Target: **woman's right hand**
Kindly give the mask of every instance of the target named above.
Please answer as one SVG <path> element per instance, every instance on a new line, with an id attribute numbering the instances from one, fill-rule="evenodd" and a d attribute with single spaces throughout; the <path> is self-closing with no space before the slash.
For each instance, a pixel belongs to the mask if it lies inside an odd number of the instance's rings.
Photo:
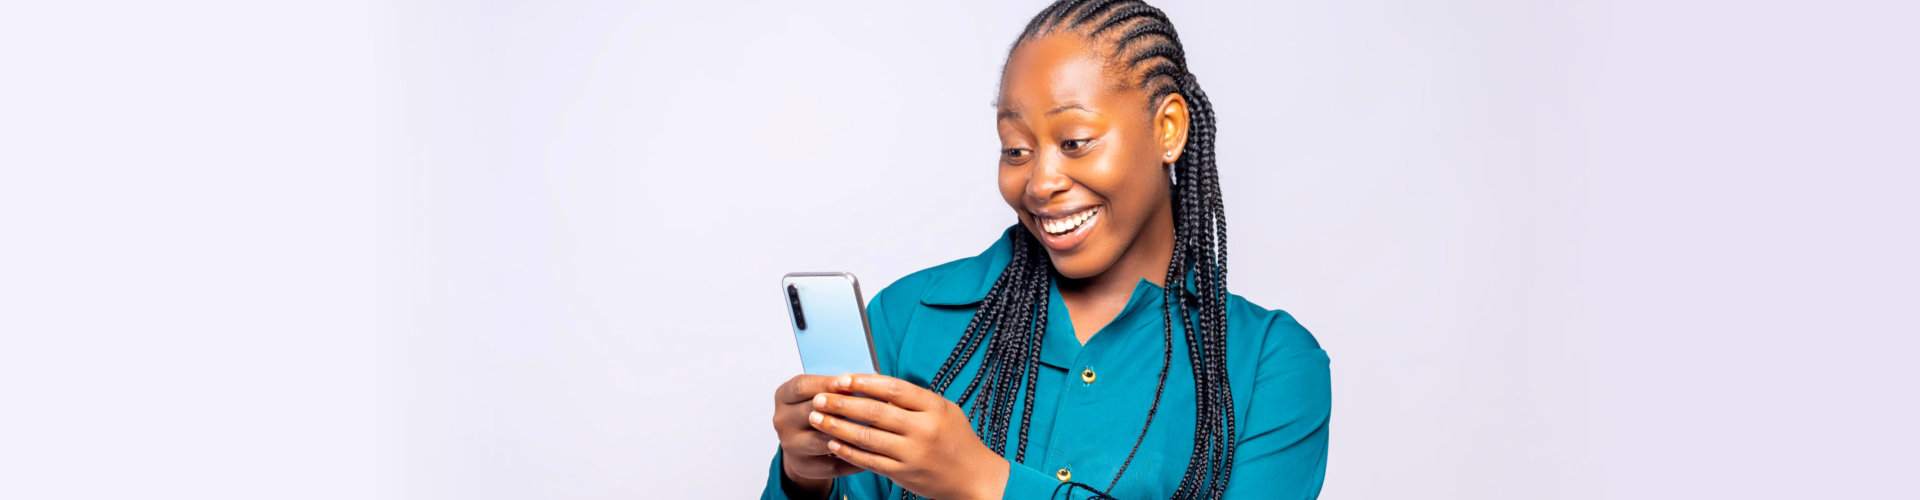
<path id="1" fill-rule="evenodd" d="M 827 392 L 834 377 L 803 374 L 793 377 L 778 388 L 775 395 L 775 410 L 772 422 L 780 443 L 782 452 L 782 467 L 788 481 L 799 488 L 812 493 L 811 497 L 822 498 L 830 491 L 832 478 L 860 472 L 864 470 L 830 455 L 827 443 L 832 437 L 814 428 L 808 420 L 813 408 L 814 397 L 821 392 Z"/>

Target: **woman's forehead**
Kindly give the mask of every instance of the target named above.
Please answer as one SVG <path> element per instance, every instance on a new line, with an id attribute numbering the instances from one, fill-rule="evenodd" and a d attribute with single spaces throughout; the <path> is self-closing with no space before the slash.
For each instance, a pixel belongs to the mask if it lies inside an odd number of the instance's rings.
<path id="1" fill-rule="evenodd" d="M 1116 99 L 1131 97 L 1119 91 L 1131 87 L 1114 81 L 1119 76 L 1112 73 L 1104 58 L 1085 38 L 1076 35 L 1062 34 L 1041 37 L 1021 44 L 1010 56 L 1004 70 L 998 105 L 1000 109 L 1024 113 L 1047 111 L 1063 105 L 1076 103 L 1097 109 L 1113 106 Z"/>

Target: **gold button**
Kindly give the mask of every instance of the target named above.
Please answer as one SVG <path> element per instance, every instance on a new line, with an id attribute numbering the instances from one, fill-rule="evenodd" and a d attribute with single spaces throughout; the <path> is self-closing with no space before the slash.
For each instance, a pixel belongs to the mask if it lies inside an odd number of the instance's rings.
<path id="1" fill-rule="evenodd" d="M 1061 468 L 1056 473 L 1056 477 L 1059 481 L 1064 482 L 1068 482 L 1071 478 L 1071 472 L 1065 468 Z"/>
<path id="2" fill-rule="evenodd" d="M 1090 384 L 1095 381 L 1095 372 L 1090 369 L 1084 369 L 1081 375 L 1083 382 Z"/>

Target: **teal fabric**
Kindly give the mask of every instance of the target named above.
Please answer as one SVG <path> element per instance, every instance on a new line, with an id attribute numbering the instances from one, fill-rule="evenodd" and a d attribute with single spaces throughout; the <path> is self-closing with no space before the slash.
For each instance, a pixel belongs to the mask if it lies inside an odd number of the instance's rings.
<path id="1" fill-rule="evenodd" d="M 1164 349 L 1163 288 L 1141 279 L 1122 312 L 1083 346 L 1077 339 L 1056 285 L 1049 297 L 1049 322 L 1044 333 L 1026 462 L 1013 464 L 1003 497 L 1008 499 L 1087 498 L 1091 492 L 1062 486 L 1055 473 L 1070 470 L 1072 481 L 1106 489 L 1138 436 L 1153 398 Z M 1330 398 L 1329 359 L 1312 335 L 1285 311 L 1264 309 L 1235 294 L 1228 299 L 1228 365 L 1237 421 L 1237 453 L 1227 498 L 1317 498 L 1326 467 Z M 1016 224 L 984 253 L 910 274 L 877 294 L 867 306 L 882 373 L 925 386 L 954 348 L 965 327 L 992 284 L 1011 259 L 1011 236 Z M 1132 465 L 1110 494 L 1121 499 L 1169 498 L 1177 487 L 1193 447 L 1195 393 L 1183 329 L 1176 328 L 1172 358 L 1161 406 Z M 885 477 L 865 472 L 837 479 L 832 499 L 899 499 L 902 490 Z M 762 499 L 785 499 L 779 455 L 776 451 Z M 979 364 L 978 354 L 945 395 L 955 401 Z M 1008 459 L 1012 462 L 1019 426 L 1017 418 L 1009 432 Z M 1094 383 L 1082 382 L 1082 370 L 1094 370 Z"/>

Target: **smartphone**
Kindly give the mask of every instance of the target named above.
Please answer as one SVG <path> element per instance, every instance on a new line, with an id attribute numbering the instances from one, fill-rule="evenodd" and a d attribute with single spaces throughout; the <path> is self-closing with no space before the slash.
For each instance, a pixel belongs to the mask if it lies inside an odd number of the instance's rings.
<path id="1" fill-rule="evenodd" d="M 782 286 L 805 374 L 831 376 L 852 373 L 878 374 L 877 361 L 863 299 L 857 280 L 852 273 L 833 272 L 829 273 L 789 273 L 782 278 Z"/>

